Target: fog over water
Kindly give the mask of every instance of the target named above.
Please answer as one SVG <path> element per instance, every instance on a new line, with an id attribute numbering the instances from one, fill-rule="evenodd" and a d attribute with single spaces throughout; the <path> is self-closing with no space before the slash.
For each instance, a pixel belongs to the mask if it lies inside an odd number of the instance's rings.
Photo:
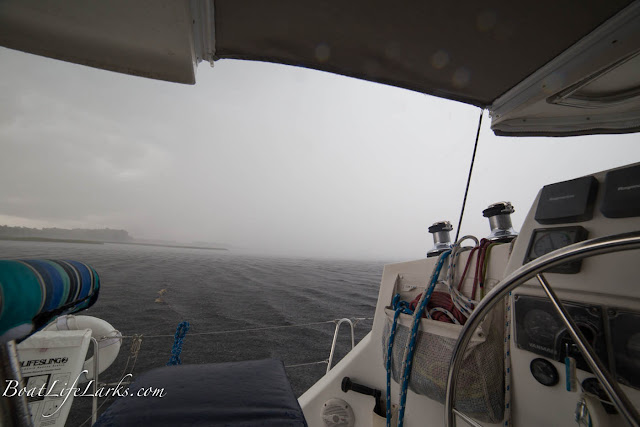
<path id="1" fill-rule="evenodd" d="M 213 69 L 201 63 L 194 87 L 101 71 L 0 48 L 0 224 L 37 227 L 123 228 L 136 238 L 225 243 L 237 252 L 349 258 L 402 259 L 421 258 L 432 243 L 426 229 L 434 221 L 446 219 L 457 224 L 480 112 L 477 108 L 404 90 L 306 69 L 271 64 L 229 60 L 218 61 Z M 538 138 L 499 138 L 492 135 L 486 112 L 462 232 L 485 236 L 489 227 L 480 212 L 490 203 L 508 199 L 515 205 L 514 224 L 518 229 L 540 186 L 640 160 L 637 135 L 595 136 L 564 139 Z"/>

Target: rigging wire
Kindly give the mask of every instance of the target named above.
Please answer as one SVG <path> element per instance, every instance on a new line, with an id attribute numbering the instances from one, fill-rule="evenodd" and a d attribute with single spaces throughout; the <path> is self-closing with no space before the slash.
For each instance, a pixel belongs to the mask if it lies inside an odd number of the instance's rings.
<path id="1" fill-rule="evenodd" d="M 478 144 L 484 110 L 481 108 L 480 114 L 477 131 L 475 143 L 470 166 L 465 192 L 459 219 L 456 235 L 455 241 L 458 241 L 464 212 L 465 208 L 472 175 L 472 172 L 475 160 Z"/>
<path id="2" fill-rule="evenodd" d="M 239 333 L 260 331 L 269 330 L 290 328 L 310 326 L 317 325 L 335 323 L 340 319 L 305 323 L 286 325 L 277 325 L 261 327 L 240 329 L 231 330 L 213 331 L 200 332 L 190 333 L 191 336 L 208 335 L 216 335 L 234 333 Z M 173 337 L 176 335 L 174 334 L 144 335 L 140 334 L 146 338 L 156 338 Z M 354 326 L 361 321 L 373 320 L 375 318 L 365 317 L 356 317 L 349 319 L 354 321 Z M 133 338 L 137 335 L 130 336 L 124 335 L 120 338 Z"/>
<path id="3" fill-rule="evenodd" d="M 327 359 L 324 360 L 315 362 L 302 363 L 289 365 L 285 365 L 285 368 L 291 368 L 305 366 L 320 364 L 328 364 L 329 360 Z"/>

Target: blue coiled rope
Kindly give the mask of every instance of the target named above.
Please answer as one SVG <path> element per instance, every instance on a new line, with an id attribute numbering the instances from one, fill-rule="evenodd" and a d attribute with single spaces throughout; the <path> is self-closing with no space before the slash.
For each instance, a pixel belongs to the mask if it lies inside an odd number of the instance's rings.
<path id="1" fill-rule="evenodd" d="M 430 283 L 413 314 L 413 322 L 409 341 L 405 349 L 405 353 L 404 366 L 401 385 L 399 414 L 397 427 L 402 427 L 406 402 L 406 398 L 412 363 L 414 349 L 417 338 L 417 333 L 422 315 L 429 301 L 434 290 L 444 263 L 451 251 L 445 251 L 440 256 L 431 276 Z M 387 426 L 390 427 L 391 412 L 390 407 L 390 371 L 393 340 L 397 323 L 397 319 L 403 306 L 402 302 L 398 302 L 399 294 L 394 297 L 394 305 L 399 307 L 396 311 L 391 330 L 387 352 Z"/>
<path id="2" fill-rule="evenodd" d="M 174 343 L 171 352 L 172 356 L 166 366 L 180 365 L 181 363 L 180 355 L 182 351 L 183 341 L 190 327 L 189 321 L 182 321 L 178 326 L 174 338 Z"/>
<path id="3" fill-rule="evenodd" d="M 397 320 L 400 314 L 403 313 L 411 315 L 414 312 L 410 309 L 408 301 L 400 301 L 400 294 L 396 294 L 393 299 L 392 303 L 392 307 L 395 311 L 394 317 L 389 337 L 389 342 L 387 350 L 386 373 L 386 421 L 387 427 L 390 427 L 391 419 L 391 365 L 393 345 L 397 324 Z"/>

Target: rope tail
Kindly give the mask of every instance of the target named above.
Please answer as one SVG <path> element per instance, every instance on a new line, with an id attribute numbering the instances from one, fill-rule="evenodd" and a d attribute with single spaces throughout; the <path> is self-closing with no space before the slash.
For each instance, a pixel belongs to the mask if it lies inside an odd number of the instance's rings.
<path id="1" fill-rule="evenodd" d="M 174 343 L 171 352 L 172 355 L 169 361 L 166 365 L 169 366 L 176 365 L 180 365 L 181 363 L 180 355 L 182 351 L 183 341 L 190 327 L 189 321 L 182 321 L 177 327 L 176 332 L 174 338 Z"/>

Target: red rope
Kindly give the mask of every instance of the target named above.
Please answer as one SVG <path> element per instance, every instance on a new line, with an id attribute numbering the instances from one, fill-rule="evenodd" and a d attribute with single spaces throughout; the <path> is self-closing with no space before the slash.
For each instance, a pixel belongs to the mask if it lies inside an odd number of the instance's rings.
<path id="1" fill-rule="evenodd" d="M 476 293 L 478 286 L 482 288 L 484 284 L 484 279 L 483 275 L 484 263 L 486 252 L 487 247 L 492 243 L 486 239 L 482 239 L 479 246 L 479 254 L 476 261 L 476 268 L 472 292 L 471 299 L 476 300 Z"/>
<path id="2" fill-rule="evenodd" d="M 427 312 L 435 308 L 442 308 L 450 312 L 460 324 L 464 324 L 466 320 L 465 316 L 455 307 L 448 292 L 438 291 L 434 291 L 427 305 Z M 431 315 L 431 319 L 448 323 L 454 323 L 445 313 L 436 311 Z M 410 304 L 410 308 L 414 311 L 423 293 L 419 293 Z M 423 312 L 423 317 L 426 317 L 426 313 Z"/>
<path id="3" fill-rule="evenodd" d="M 457 288 L 460 292 L 470 267 L 474 253 L 477 253 L 472 292 L 471 299 L 475 299 L 478 286 L 481 290 L 484 287 L 485 263 L 492 242 L 486 239 L 482 239 L 478 246 L 474 247 L 469 254 L 462 275 L 458 284 Z M 449 312 L 462 325 L 466 322 L 466 318 L 454 304 L 449 293 L 440 291 L 434 291 L 427 305 L 427 309 L 422 317 L 426 317 L 426 312 L 430 312 L 433 308 L 441 308 Z M 439 311 L 436 311 L 431 314 L 431 319 L 448 323 L 454 323 L 446 313 Z M 409 305 L 414 311 L 423 293 L 419 293 Z"/>
<path id="4" fill-rule="evenodd" d="M 479 248 L 479 247 L 475 246 L 471 251 L 468 258 L 463 271 L 461 278 L 457 287 L 458 290 L 461 291 L 463 284 L 464 281 L 468 271 L 473 255 Z"/>

